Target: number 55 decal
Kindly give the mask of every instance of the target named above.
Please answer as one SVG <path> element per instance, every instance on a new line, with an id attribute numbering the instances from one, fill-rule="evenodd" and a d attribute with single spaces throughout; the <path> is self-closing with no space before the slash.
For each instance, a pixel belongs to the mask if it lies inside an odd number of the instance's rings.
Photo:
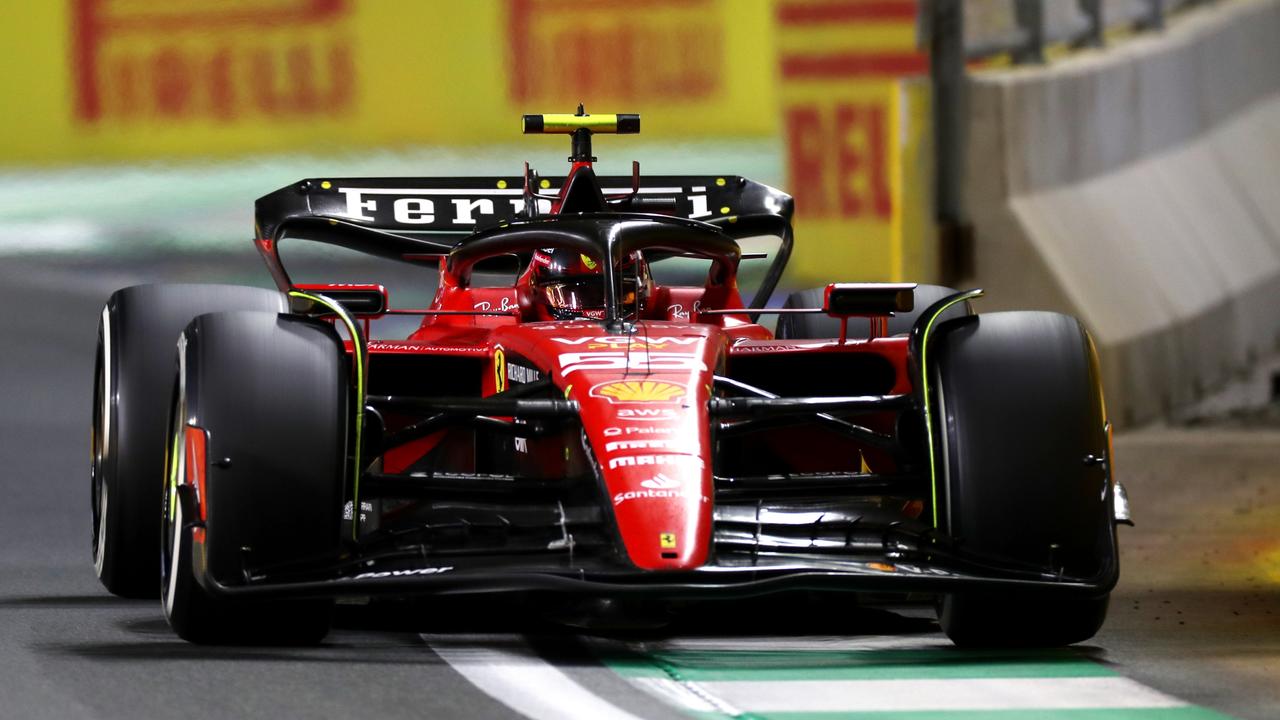
<path id="1" fill-rule="evenodd" d="M 567 376 L 574 372 L 582 370 L 628 370 L 651 371 L 706 371 L 706 366 L 699 355 L 694 353 L 682 353 L 643 351 L 628 352 L 603 352 L 567 353 L 559 356 L 559 361 L 563 375 Z"/>

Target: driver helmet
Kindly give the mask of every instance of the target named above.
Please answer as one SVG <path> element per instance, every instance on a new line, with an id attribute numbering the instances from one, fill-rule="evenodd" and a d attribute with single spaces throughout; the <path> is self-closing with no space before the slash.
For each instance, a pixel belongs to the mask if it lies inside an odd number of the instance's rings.
<path id="1" fill-rule="evenodd" d="M 603 319 L 605 315 L 605 291 L 602 268 L 598 260 L 569 248 L 555 248 L 536 251 L 531 261 L 530 280 L 534 304 L 545 319 L 562 320 L 585 319 Z M 620 266 L 620 299 L 624 316 L 641 314 L 647 304 L 650 281 L 647 265 L 637 251 Z"/>

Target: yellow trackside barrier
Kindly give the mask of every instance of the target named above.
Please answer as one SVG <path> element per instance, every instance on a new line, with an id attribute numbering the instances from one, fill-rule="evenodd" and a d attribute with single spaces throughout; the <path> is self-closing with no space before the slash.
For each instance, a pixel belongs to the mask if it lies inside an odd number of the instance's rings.
<path id="1" fill-rule="evenodd" d="M 199 4 L 155 0 L 61 0 L 25 3 L 0 24 L 0 86 L 8 110 L 0 115 L 0 165 L 98 162 L 308 151 L 324 152 L 403 144 L 485 144 L 521 142 L 512 120 L 530 110 L 626 107 L 644 111 L 648 139 L 684 140 L 773 137 L 777 128 L 771 0 L 590 0 L 477 0 L 465 2 L 402 0 L 221 0 Z"/>
<path id="2" fill-rule="evenodd" d="M 855 5 L 778 0 L 780 92 L 788 191 L 796 198 L 796 245 L 786 282 L 794 288 L 836 280 L 859 281 L 930 280 L 936 276 L 936 253 L 931 248 L 929 138 L 931 134 L 927 82 L 903 79 L 902 75 L 919 75 L 927 71 L 927 59 L 915 49 L 914 6 L 908 2 Z"/>

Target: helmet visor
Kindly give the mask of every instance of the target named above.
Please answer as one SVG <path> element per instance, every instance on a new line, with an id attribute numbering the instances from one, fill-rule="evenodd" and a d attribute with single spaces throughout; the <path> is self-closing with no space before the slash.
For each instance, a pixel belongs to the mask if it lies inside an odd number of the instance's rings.
<path id="1" fill-rule="evenodd" d="M 604 309 L 605 303 L 605 294 L 603 282 L 599 276 L 573 280 L 551 281 L 539 284 L 539 290 L 547 306 L 555 310 L 564 310 L 579 311 Z M 624 308 L 635 303 L 637 284 L 634 279 L 624 279 L 622 283 L 621 304 Z"/>

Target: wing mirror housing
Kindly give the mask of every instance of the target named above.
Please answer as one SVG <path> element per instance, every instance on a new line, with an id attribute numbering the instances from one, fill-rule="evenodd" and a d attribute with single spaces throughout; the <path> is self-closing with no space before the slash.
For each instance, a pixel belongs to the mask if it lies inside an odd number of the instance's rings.
<path id="1" fill-rule="evenodd" d="M 852 317 L 865 317 L 871 320 L 870 338 L 883 337 L 886 333 L 887 317 L 902 312 L 909 312 L 914 309 L 914 292 L 917 287 L 916 283 L 833 283 L 826 286 L 824 296 L 823 311 L 830 316 L 842 320 L 840 343 L 846 342 L 848 320 Z"/>
<path id="2" fill-rule="evenodd" d="M 389 297 L 387 289 L 379 284 L 347 283 L 335 283 L 333 284 L 300 284 L 295 287 L 305 292 L 326 296 L 339 303 L 352 315 L 363 318 L 375 318 L 384 315 L 389 306 Z"/>

